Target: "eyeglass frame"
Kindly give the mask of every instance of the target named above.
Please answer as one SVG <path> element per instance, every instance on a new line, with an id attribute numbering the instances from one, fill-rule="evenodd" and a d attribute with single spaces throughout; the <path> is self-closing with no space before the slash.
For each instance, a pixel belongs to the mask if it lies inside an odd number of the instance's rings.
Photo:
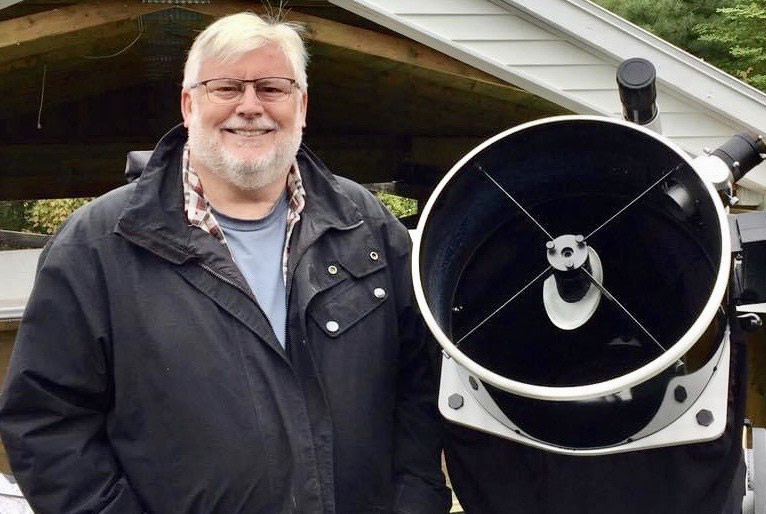
<path id="1" fill-rule="evenodd" d="M 204 87 L 206 96 L 211 103 L 222 105 L 233 104 L 239 102 L 244 95 L 247 84 L 252 83 L 254 92 L 259 101 L 265 103 L 280 103 L 286 101 L 291 95 L 294 89 L 302 89 L 297 80 L 292 78 L 276 76 L 269 76 L 256 79 L 241 79 L 229 77 L 219 77 L 197 82 L 189 85 L 187 89 L 191 90 L 200 86 Z M 235 100 L 224 102 L 217 102 L 210 99 L 210 93 L 207 87 L 207 83 L 219 80 L 231 80 L 242 84 L 245 88 L 242 92 L 240 97 Z M 256 85 L 257 82 L 270 79 L 279 79 L 289 81 L 291 89 L 289 93 L 285 95 L 284 99 L 280 100 L 262 100 L 258 95 L 258 91 Z"/>

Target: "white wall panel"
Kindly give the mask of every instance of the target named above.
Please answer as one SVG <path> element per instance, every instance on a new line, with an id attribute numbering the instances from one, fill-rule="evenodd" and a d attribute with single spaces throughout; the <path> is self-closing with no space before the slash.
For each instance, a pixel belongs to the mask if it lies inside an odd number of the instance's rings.
<path id="1" fill-rule="evenodd" d="M 0 319 L 19 319 L 33 287 L 37 262 L 43 249 L 28 249 L 26 250 L 12 250 L 0 251 L 0 290 Z"/>
<path id="2" fill-rule="evenodd" d="M 452 40 L 473 40 L 478 39 L 501 40 L 554 40 L 558 38 L 550 32 L 536 26 L 523 19 L 511 14 L 495 15 L 424 15 L 402 15 L 403 19 L 437 33 Z"/>
<path id="3" fill-rule="evenodd" d="M 385 0 L 376 3 L 382 8 L 389 12 L 399 15 L 406 14 L 418 14 L 422 13 L 449 14 L 507 14 L 507 10 L 484 0 L 474 0 L 470 1 L 460 0 Z"/>
<path id="4" fill-rule="evenodd" d="M 519 71 L 538 77 L 545 82 L 563 90 L 572 89 L 601 89 L 616 88 L 616 66 L 609 64 L 587 64 L 583 65 L 569 64 L 542 65 L 534 63 L 530 65 L 516 66 Z"/>
<path id="5" fill-rule="evenodd" d="M 661 113 L 661 121 L 663 130 L 663 134 L 671 138 L 682 138 L 691 134 L 695 137 L 704 139 L 721 138 L 728 138 L 737 132 L 736 128 L 723 123 L 702 113 L 699 112 L 695 113 Z M 716 145 L 708 143 L 708 145 L 713 147 Z"/>
<path id="6" fill-rule="evenodd" d="M 747 129 L 766 133 L 766 95 L 744 84 L 586 0 L 488 0 L 328 0 L 360 15 L 577 113 L 620 116 L 621 111 L 615 78 L 616 69 L 622 59 L 633 57 L 646 57 L 658 68 L 658 100 L 664 132 L 685 148 L 698 153 L 703 146 L 716 147 L 734 134 Z M 753 175 L 766 191 L 766 171 Z"/>
<path id="7" fill-rule="evenodd" d="M 699 112 L 700 110 L 697 105 L 686 102 L 674 95 L 664 91 L 660 90 L 657 93 L 657 104 L 661 113 L 688 113 Z"/>
<path id="8" fill-rule="evenodd" d="M 549 65 L 554 64 L 600 64 L 600 60 L 594 56 L 582 51 L 568 42 L 560 41 L 478 41 L 454 43 L 478 53 L 488 58 L 508 66 L 531 64 Z"/>

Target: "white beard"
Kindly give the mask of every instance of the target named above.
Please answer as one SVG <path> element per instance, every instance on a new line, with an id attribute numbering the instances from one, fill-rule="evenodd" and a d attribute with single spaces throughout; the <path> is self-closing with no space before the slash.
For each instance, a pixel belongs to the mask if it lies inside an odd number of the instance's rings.
<path id="1" fill-rule="evenodd" d="M 211 172 L 242 190 L 250 191 L 259 189 L 282 178 L 294 161 L 302 139 L 302 127 L 297 123 L 293 128 L 283 128 L 269 118 L 259 118 L 252 122 L 244 122 L 233 117 L 220 125 L 225 127 L 255 130 L 262 129 L 277 129 L 277 138 L 269 152 L 259 158 L 247 159 L 236 156 L 223 147 L 219 128 L 205 129 L 195 112 L 191 117 L 188 129 L 190 152 L 194 159 Z M 239 145 L 246 146 L 250 143 L 245 140 Z"/>

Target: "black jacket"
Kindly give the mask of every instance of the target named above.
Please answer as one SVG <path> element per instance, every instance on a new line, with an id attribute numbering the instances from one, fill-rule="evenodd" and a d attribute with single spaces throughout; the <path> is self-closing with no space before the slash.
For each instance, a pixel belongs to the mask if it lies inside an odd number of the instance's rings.
<path id="1" fill-rule="evenodd" d="M 186 224 L 179 165 L 186 132 L 178 126 L 161 140 L 139 181 L 106 194 L 72 216 L 42 254 L 35 285 L 19 330 L 0 404 L 0 429 L 16 478 L 33 508 L 42 513 L 295 513 L 447 512 L 448 498 L 439 463 L 439 429 L 435 387 L 413 302 L 409 272 L 410 242 L 406 230 L 362 187 L 330 174 L 319 160 L 303 147 L 297 157 L 307 194 L 306 206 L 292 236 L 289 259 L 287 352 L 283 350 L 226 248 L 204 231 Z M 340 329 L 328 332 L 327 321 L 335 321 Z"/>

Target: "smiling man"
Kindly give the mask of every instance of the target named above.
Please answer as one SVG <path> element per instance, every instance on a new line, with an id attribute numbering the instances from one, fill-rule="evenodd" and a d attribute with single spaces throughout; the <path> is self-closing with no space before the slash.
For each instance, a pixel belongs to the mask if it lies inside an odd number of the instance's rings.
<path id="1" fill-rule="evenodd" d="M 41 255 L 35 287 L 22 320 L 0 403 L 0 430 L 18 483 L 37 513 L 150 513 L 444 513 L 449 507 L 448 493 L 439 466 L 440 429 L 435 403 L 435 386 L 412 297 L 408 268 L 410 242 L 407 232 L 364 188 L 332 174 L 301 142 L 307 107 L 306 52 L 296 28 L 244 13 L 217 20 L 197 37 L 188 55 L 181 101 L 184 123 L 162 138 L 138 181 L 103 196 L 71 216 Z"/>

